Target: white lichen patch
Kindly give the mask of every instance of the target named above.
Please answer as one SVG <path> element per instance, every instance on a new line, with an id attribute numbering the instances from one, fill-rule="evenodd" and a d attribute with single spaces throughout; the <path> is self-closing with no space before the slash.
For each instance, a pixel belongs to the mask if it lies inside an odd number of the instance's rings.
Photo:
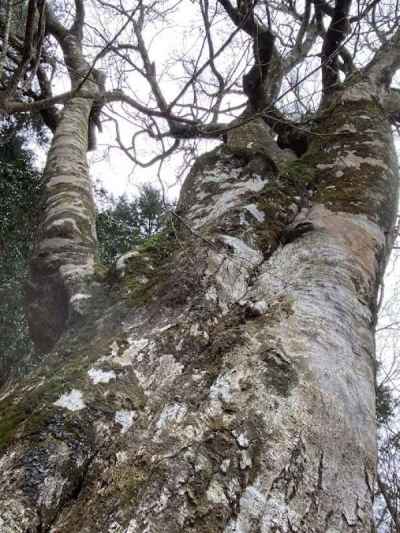
<path id="1" fill-rule="evenodd" d="M 194 470 L 196 473 L 204 471 L 205 472 L 209 472 L 212 467 L 212 466 L 209 459 L 205 455 L 201 454 L 200 454 L 196 456 L 196 461 L 194 465 Z"/>
<path id="2" fill-rule="evenodd" d="M 323 164 L 321 163 L 316 165 L 316 169 L 317 168 L 321 170 L 325 170 L 337 167 L 337 163 L 335 162 L 336 163 L 331 163 Z"/>
<path id="3" fill-rule="evenodd" d="M 254 266 L 258 264 L 263 261 L 263 257 L 261 252 L 252 248 L 246 244 L 243 240 L 232 236 L 227 235 L 223 235 L 219 238 L 234 252 L 234 256 Z"/>
<path id="4" fill-rule="evenodd" d="M 132 250 L 120 256 L 117 260 L 115 264 L 115 269 L 117 274 L 121 279 L 125 276 L 127 264 L 128 263 L 130 258 L 137 257 L 141 256 L 140 255 L 139 251 L 135 250 Z"/>
<path id="5" fill-rule="evenodd" d="M 261 490 L 260 483 L 257 479 L 254 484 L 247 487 L 240 499 L 240 510 L 238 516 L 230 521 L 224 530 L 224 533 L 250 533 L 253 529 L 254 523 L 258 523 L 263 513 L 267 499 Z M 267 532 L 270 529 L 264 529 L 260 528 L 259 531 Z"/>
<path id="6" fill-rule="evenodd" d="M 111 349 L 111 357 L 116 357 L 118 354 L 119 348 L 118 343 L 114 340 L 111 345 L 110 347 Z"/>
<path id="7" fill-rule="evenodd" d="M 177 424 L 182 420 L 185 415 L 187 411 L 187 407 L 182 404 L 176 403 L 164 407 L 156 424 L 157 429 L 161 430 L 166 426 L 173 423 Z"/>
<path id="8" fill-rule="evenodd" d="M 252 464 L 252 459 L 248 451 L 246 450 L 241 450 L 240 455 L 240 466 L 241 470 L 243 470 L 251 468 Z"/>
<path id="9" fill-rule="evenodd" d="M 106 423 L 100 420 L 94 423 L 96 424 L 94 425 L 97 438 L 102 439 L 106 439 L 110 435 L 111 431 L 110 425 Z"/>
<path id="10" fill-rule="evenodd" d="M 126 463 L 128 459 L 128 455 L 126 451 L 118 451 L 116 454 L 116 460 L 117 464 L 122 464 Z"/>
<path id="11" fill-rule="evenodd" d="M 232 432 L 238 444 L 241 448 L 248 448 L 250 443 L 249 444 L 249 440 L 245 433 L 243 433 L 239 432 L 235 430 Z"/>
<path id="12" fill-rule="evenodd" d="M 215 194 L 207 200 L 207 204 L 201 204 L 204 195 L 197 194 L 197 198 L 200 203 L 193 206 L 191 210 L 190 217 L 195 228 L 198 228 L 219 218 L 230 210 L 240 205 L 242 196 L 247 193 L 252 192 L 257 192 L 261 191 L 267 181 L 260 176 L 256 175 L 246 180 L 240 181 L 233 171 L 231 174 L 217 174 L 207 177 L 206 180 L 218 183 L 226 181 L 223 185 L 220 184 L 221 191 Z M 233 183 L 227 180 L 238 179 Z"/>
<path id="13" fill-rule="evenodd" d="M 63 279 L 73 281 L 79 281 L 86 277 L 88 277 L 92 275 L 94 271 L 94 258 L 88 258 L 87 262 L 79 265 L 73 264 L 69 264 L 61 265 L 59 269 Z"/>
<path id="14" fill-rule="evenodd" d="M 86 300 L 91 298 L 91 295 L 86 293 L 75 293 L 70 299 L 70 303 L 73 304 L 79 301 Z"/>
<path id="15" fill-rule="evenodd" d="M 201 331 L 198 323 L 195 323 L 191 325 L 190 330 L 190 335 L 195 337 L 201 334 Z"/>
<path id="16" fill-rule="evenodd" d="M 114 521 L 109 525 L 107 533 L 123 533 L 127 530 L 122 526 L 118 523 L 119 522 Z"/>
<path id="17" fill-rule="evenodd" d="M 241 384 L 246 380 L 247 374 L 245 370 L 233 369 L 219 376 L 210 388 L 209 393 L 209 398 L 211 402 L 209 406 L 210 414 L 216 414 L 228 406 L 233 406 L 236 401 L 240 401 L 242 394 Z"/>
<path id="18" fill-rule="evenodd" d="M 223 474 L 227 473 L 228 470 L 231 462 L 230 459 L 226 458 L 228 459 L 224 459 L 221 464 L 220 467 L 221 472 L 225 473 Z"/>
<path id="19" fill-rule="evenodd" d="M 126 533 L 139 533 L 139 526 L 136 520 L 137 519 L 133 519 L 129 522 L 128 527 L 126 530 Z"/>
<path id="20" fill-rule="evenodd" d="M 342 133 L 357 133 L 357 130 L 353 124 L 344 124 L 335 130 L 335 134 Z"/>
<path id="21" fill-rule="evenodd" d="M 104 383 L 109 383 L 112 379 L 116 379 L 116 375 L 114 371 L 113 370 L 107 371 L 102 370 L 102 369 L 92 367 L 88 372 L 88 375 L 93 384 Z"/>
<path id="22" fill-rule="evenodd" d="M 120 355 L 118 355 L 118 351 L 113 357 L 113 361 L 121 366 L 129 366 L 135 361 L 141 362 L 144 354 L 151 350 L 151 345 L 150 341 L 146 338 L 142 338 L 140 339 L 128 339 L 129 347 Z"/>
<path id="23" fill-rule="evenodd" d="M 381 141 L 377 140 L 379 139 L 375 139 L 373 140 L 363 141 L 362 144 L 376 147 L 380 150 L 386 150 L 387 146 Z"/>
<path id="24" fill-rule="evenodd" d="M 50 189 L 57 186 L 61 184 L 72 185 L 80 187 L 86 192 L 87 185 L 86 184 L 87 180 L 83 179 L 79 176 L 71 175 L 56 175 L 51 177 L 46 185 L 47 188 Z"/>
<path id="25" fill-rule="evenodd" d="M 238 179 L 241 173 L 241 169 L 237 168 L 231 169 L 227 171 L 224 164 L 219 160 L 214 169 L 205 169 L 203 172 L 203 183 L 211 182 L 212 183 L 217 183 L 221 185 L 225 185 L 229 188 L 229 180 Z"/>
<path id="26" fill-rule="evenodd" d="M 267 512 L 264 513 L 262 519 L 262 531 L 272 531 L 277 528 L 283 523 L 287 523 L 289 518 L 291 524 L 295 524 L 299 522 L 298 521 L 296 515 L 287 504 L 280 495 L 277 497 L 272 496 L 268 500 Z"/>
<path id="27" fill-rule="evenodd" d="M 360 169 L 362 164 L 367 165 L 374 167 L 381 168 L 388 172 L 392 172 L 390 168 L 383 160 L 379 158 L 369 157 L 361 157 L 356 154 L 354 150 L 350 150 L 345 153 L 340 155 L 334 163 L 320 164 L 316 165 L 318 169 L 323 170 L 335 169 L 339 169 L 335 171 L 335 175 L 339 178 L 343 174 L 340 169 L 352 168 Z"/>
<path id="28" fill-rule="evenodd" d="M 167 331 L 176 326 L 176 323 L 171 323 L 173 324 L 168 324 L 158 329 L 158 333 L 163 333 Z"/>
<path id="29" fill-rule="evenodd" d="M 124 410 L 120 410 L 116 412 L 114 417 L 115 423 L 119 424 L 122 428 L 120 433 L 125 433 L 132 427 L 134 419 L 136 415 L 137 414 L 133 411 Z"/>
<path id="30" fill-rule="evenodd" d="M 86 407 L 83 398 L 82 392 L 76 389 L 73 389 L 68 393 L 63 394 L 54 404 L 58 407 L 61 407 L 71 411 L 77 411 L 82 409 Z"/>
<path id="31" fill-rule="evenodd" d="M 268 308 L 268 304 L 263 300 L 253 302 L 245 300 L 243 300 L 238 303 L 243 306 L 250 311 L 253 316 L 261 316 L 267 312 Z"/>
<path id="32" fill-rule="evenodd" d="M 53 476 L 47 475 L 44 479 L 42 483 L 41 492 L 39 500 L 40 504 L 43 505 L 49 509 L 56 503 L 60 500 L 60 497 L 63 491 L 67 479 L 63 479 L 60 474 Z"/>
<path id="33" fill-rule="evenodd" d="M 244 209 L 250 213 L 258 222 L 264 222 L 265 218 L 265 214 L 263 211 L 259 210 L 255 204 L 249 204 L 244 206 Z"/>
<path id="34" fill-rule="evenodd" d="M 176 377 L 182 373 L 184 366 L 176 361 L 174 355 L 170 354 L 164 354 L 161 356 L 154 357 L 154 353 L 151 349 L 147 356 L 152 369 L 151 373 L 141 373 L 139 370 L 135 369 L 135 374 L 140 384 L 144 388 L 144 393 L 148 396 L 152 396 L 154 390 L 158 388 L 161 382 L 165 388 L 174 381 Z"/>
<path id="35" fill-rule="evenodd" d="M 76 220 L 70 217 L 65 217 L 67 218 L 64 218 L 53 220 L 45 225 L 45 231 L 49 231 L 53 229 L 61 229 L 72 228 L 75 233 L 80 235 L 82 233 L 81 232 L 77 224 Z"/>
<path id="36" fill-rule="evenodd" d="M 354 151 L 349 151 L 342 157 L 338 160 L 338 164 L 342 167 L 346 168 L 347 167 L 352 167 L 360 169 L 361 164 L 366 164 L 370 166 L 382 168 L 387 171 L 390 169 L 386 163 L 381 159 L 370 157 L 361 157 L 357 155 Z"/>
<path id="37" fill-rule="evenodd" d="M 223 488 L 222 485 L 215 480 L 212 480 L 208 488 L 207 493 L 207 499 L 214 504 L 217 505 L 219 504 L 228 505 L 228 501 Z"/>
<path id="38" fill-rule="evenodd" d="M 238 302 L 242 300 L 248 291 L 248 281 L 254 268 L 260 265 L 263 261 L 263 256 L 259 251 L 252 248 L 242 240 L 237 238 L 226 235 L 219 235 L 218 240 L 224 243 L 226 250 L 220 252 L 210 251 L 208 258 L 208 264 L 206 275 L 216 287 L 216 293 L 213 288 L 207 298 L 217 301 L 222 313 L 227 313 L 232 302 Z"/>
<path id="39" fill-rule="evenodd" d="M 212 286 L 211 285 L 207 290 L 205 295 L 205 299 L 209 301 L 215 302 L 218 300 L 218 296 L 216 288 L 213 284 Z"/>

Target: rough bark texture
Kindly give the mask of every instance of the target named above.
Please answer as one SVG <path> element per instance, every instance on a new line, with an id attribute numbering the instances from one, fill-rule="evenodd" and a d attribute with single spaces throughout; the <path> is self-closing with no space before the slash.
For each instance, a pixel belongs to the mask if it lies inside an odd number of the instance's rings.
<path id="1" fill-rule="evenodd" d="M 73 314 L 82 310 L 82 303 L 90 296 L 84 288 L 86 278 L 92 275 L 96 242 L 95 223 L 95 210 L 86 158 L 89 116 L 92 104 L 92 100 L 76 97 L 66 105 L 61 119 L 54 136 L 44 175 L 47 193 L 42 222 L 33 259 L 31 263 L 31 277 L 27 289 L 27 308 L 31 334 L 35 344 L 39 350 L 49 350 L 62 332 L 68 318 L 72 318 Z"/>
<path id="2" fill-rule="evenodd" d="M 37 351 L 44 352 L 51 350 L 69 322 L 80 319 L 87 309 L 90 296 L 87 286 L 88 279 L 92 276 L 96 249 L 95 208 L 86 157 L 89 139 L 93 145 L 93 125 L 90 120 L 94 97 L 103 89 L 98 84 L 96 70 L 83 58 L 80 32 L 63 29 L 50 13 L 48 23 L 60 45 L 70 77 L 72 88 L 77 94 L 65 105 L 53 138 L 44 174 L 46 189 L 42 220 L 31 264 L 31 275 L 27 287 L 27 316 L 31 334 Z M 81 92 L 86 90 L 86 98 Z M 93 98 L 87 97 L 88 92 Z"/>
<path id="3" fill-rule="evenodd" d="M 177 236 L 166 234 L 155 246 L 140 247 L 120 259 L 108 280 L 92 284 L 91 315 L 72 325 L 55 349 L 26 381 L 3 391 L 0 406 L 0 483 L 0 529 L 3 533 L 52 532 L 167 533 L 372 532 L 372 503 L 375 467 L 374 347 L 373 328 L 377 287 L 389 248 L 397 201 L 397 167 L 390 130 L 375 93 L 365 92 L 363 82 L 338 92 L 319 118 L 311 147 L 301 160 L 272 148 L 268 129 L 256 120 L 233 131 L 226 145 L 200 158 L 184 184 L 178 211 L 196 233 L 181 230 Z"/>

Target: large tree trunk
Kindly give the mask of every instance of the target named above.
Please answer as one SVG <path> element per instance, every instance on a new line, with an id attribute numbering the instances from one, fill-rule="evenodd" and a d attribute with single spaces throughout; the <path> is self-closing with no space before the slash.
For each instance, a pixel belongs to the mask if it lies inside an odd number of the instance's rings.
<path id="1" fill-rule="evenodd" d="M 375 466 L 374 329 L 376 293 L 390 245 L 397 202 L 397 169 L 390 128 L 374 95 L 366 91 L 363 82 L 340 92 L 321 115 L 310 149 L 300 161 L 274 148 L 267 128 L 257 119 L 231 131 L 226 145 L 199 159 L 185 183 L 178 209 L 181 227 L 164 235 L 156 245 L 135 250 L 119 260 L 110 279 L 92 284 L 92 314 L 69 328 L 54 350 L 25 381 L 9 387 L 1 396 L 1 457 L 0 529 L 3 533 L 42 532 L 176 533 L 371 532 Z"/>
<path id="2" fill-rule="evenodd" d="M 44 203 L 42 220 L 31 264 L 31 273 L 27 293 L 27 314 L 32 338 L 37 348 L 42 351 L 51 349 L 65 327 L 66 322 L 82 309 L 82 304 L 90 297 L 85 287 L 85 280 L 93 274 L 94 259 L 96 244 L 95 219 L 95 208 L 86 159 L 88 140 L 88 123 L 92 104 L 92 100 L 78 97 L 73 99 L 66 105 L 53 139 L 44 173 L 44 180 L 46 184 L 46 197 Z"/>

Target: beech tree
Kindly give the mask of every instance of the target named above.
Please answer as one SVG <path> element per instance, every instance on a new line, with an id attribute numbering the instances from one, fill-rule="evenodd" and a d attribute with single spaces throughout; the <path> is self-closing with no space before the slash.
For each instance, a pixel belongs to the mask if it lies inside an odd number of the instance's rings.
<path id="1" fill-rule="evenodd" d="M 3 115 L 40 111 L 53 136 L 44 173 L 46 187 L 42 219 L 36 237 L 27 290 L 27 315 L 37 355 L 29 375 L 3 387 L 0 399 L 0 528 L 3 533 L 52 532 L 152 533 L 157 532 L 373 532 L 372 512 L 376 467 L 375 365 L 374 335 L 380 284 L 394 238 L 397 202 L 398 177 L 392 130 L 399 118 L 400 97 L 393 80 L 400 63 L 399 6 L 393 2 L 310 1 L 232 1 L 167 2 L 75 0 L 74 4 L 31 0 L 17 5 L 7 0 L 1 10 L 0 108 Z M 114 128 L 116 144 L 136 166 L 160 165 L 174 153 L 190 159 L 200 139 L 214 139 L 217 147 L 197 158 L 183 184 L 177 208 L 157 242 L 133 248 L 105 272 L 96 265 L 95 211 L 86 156 L 95 143 L 95 128 L 105 122 Z M 203 25 L 188 28 L 182 53 L 165 56 L 165 46 L 155 49 L 156 39 L 190 19 L 196 12 Z M 69 90 L 53 94 L 52 78 L 59 87 L 69 79 Z"/>

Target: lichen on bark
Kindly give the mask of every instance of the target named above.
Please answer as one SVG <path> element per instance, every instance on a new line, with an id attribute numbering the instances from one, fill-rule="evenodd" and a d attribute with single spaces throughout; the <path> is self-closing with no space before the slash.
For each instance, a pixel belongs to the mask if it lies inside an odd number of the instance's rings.
<path id="1" fill-rule="evenodd" d="M 364 98 L 356 102 L 341 93 L 333 108 L 324 110 L 309 150 L 299 160 L 282 151 L 267 151 L 271 139 L 266 140 L 262 153 L 250 143 L 260 124 L 247 125 L 240 144 L 240 131 L 225 145 L 202 157 L 184 183 L 173 235 L 164 235 L 154 247 L 139 247 L 118 260 L 111 273 L 91 285 L 91 310 L 88 316 L 72 323 L 57 346 L 26 381 L 3 391 L 0 409 L 11 414 L 8 424 L 0 425 L 1 467 L 0 523 L 5 533 L 15 533 L 35 526 L 34 531 L 134 533 L 172 532 L 267 533 L 274 531 L 368 532 L 371 528 L 375 465 L 374 346 L 372 327 L 376 292 L 390 241 L 395 199 L 384 211 L 383 196 L 391 195 L 397 186 L 391 143 L 376 144 L 390 139 L 390 129 L 373 104 Z M 369 133 L 363 126 L 363 115 L 374 125 Z M 373 206 L 368 188 L 373 187 Z"/>

